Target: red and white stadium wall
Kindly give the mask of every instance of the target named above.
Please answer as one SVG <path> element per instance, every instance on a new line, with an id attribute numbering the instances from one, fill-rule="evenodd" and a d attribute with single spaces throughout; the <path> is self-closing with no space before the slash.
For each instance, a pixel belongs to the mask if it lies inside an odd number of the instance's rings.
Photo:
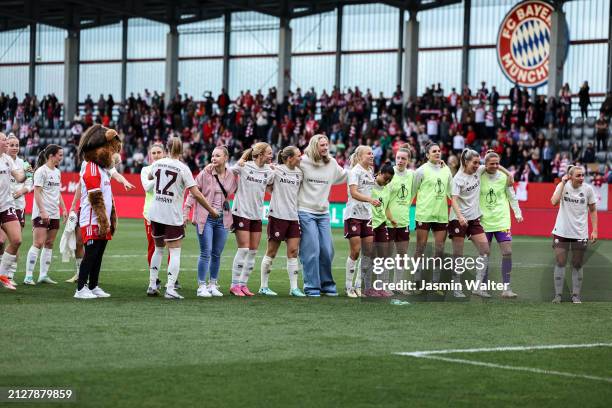
<path id="1" fill-rule="evenodd" d="M 545 236 L 550 236 L 554 225 L 557 211 L 550 203 L 550 198 L 556 186 L 552 183 L 532 183 L 517 185 L 517 192 L 524 218 L 524 222 L 519 224 L 513 220 L 512 231 L 514 235 Z M 122 218 L 142 218 L 142 210 L 144 202 L 144 191 L 141 184 L 139 175 L 125 174 L 125 176 L 136 188 L 128 192 L 120 185 L 113 180 L 112 185 L 118 216 Z M 612 213 L 609 209 L 612 204 L 612 190 L 605 185 L 599 190 L 601 194 L 598 214 L 599 228 L 599 237 L 605 239 L 612 239 Z M 70 206 L 79 177 L 78 173 L 62 173 L 62 195 L 67 207 Z M 333 187 L 330 196 L 330 202 L 334 203 L 343 204 L 347 202 L 347 191 L 345 185 L 338 185 Z M 27 204 L 26 213 L 31 214 L 33 195 L 29 193 L 26 197 Z"/>

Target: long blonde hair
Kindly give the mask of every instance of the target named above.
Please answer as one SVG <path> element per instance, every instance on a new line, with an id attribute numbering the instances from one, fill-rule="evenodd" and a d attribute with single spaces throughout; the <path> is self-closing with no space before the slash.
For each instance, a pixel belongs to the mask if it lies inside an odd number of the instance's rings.
<path id="1" fill-rule="evenodd" d="M 358 164 L 362 156 L 370 147 L 365 145 L 359 145 L 351 155 L 350 158 L 350 164 L 351 168 Z"/>
<path id="2" fill-rule="evenodd" d="M 183 144 L 180 138 L 175 136 L 169 139 L 167 144 L 168 146 L 167 150 L 170 154 L 170 157 L 181 157 L 183 152 Z"/>
<path id="3" fill-rule="evenodd" d="M 317 134 L 312 137 L 311 138 L 308 145 L 304 151 L 304 154 L 311 160 L 315 163 L 323 162 L 323 163 L 327 164 L 330 160 L 329 156 L 321 156 L 319 152 L 318 145 L 319 141 L 323 139 L 327 140 L 329 144 L 329 140 L 326 135 L 321 134 Z"/>
<path id="4" fill-rule="evenodd" d="M 248 161 L 254 160 L 257 157 L 265 153 L 265 151 L 271 146 L 267 143 L 263 142 L 258 142 L 250 148 L 244 151 L 241 157 L 241 160 Z"/>

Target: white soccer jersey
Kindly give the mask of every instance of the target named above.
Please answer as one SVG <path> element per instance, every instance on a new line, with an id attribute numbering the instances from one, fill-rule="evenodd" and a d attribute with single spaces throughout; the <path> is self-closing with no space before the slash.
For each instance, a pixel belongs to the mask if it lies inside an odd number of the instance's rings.
<path id="1" fill-rule="evenodd" d="M 482 214 L 480 208 L 480 176 L 484 170 L 484 165 L 474 174 L 468 175 L 460 169 L 453 178 L 451 186 L 452 196 L 458 195 L 457 202 L 458 206 L 466 220 L 474 220 L 479 218 Z M 456 220 L 457 217 L 452 206 L 449 216 L 449 220 Z"/>
<path id="2" fill-rule="evenodd" d="M 162 224 L 174 226 L 178 226 L 183 225 L 183 209 L 185 190 L 197 185 L 190 169 L 182 162 L 176 159 L 168 158 L 164 158 L 154 162 L 151 166 L 151 173 L 156 181 L 153 190 L 154 196 L 148 211 L 149 220 Z"/>
<path id="3" fill-rule="evenodd" d="M 572 186 L 569 180 L 565 185 L 563 193 L 560 200 L 560 205 L 553 231 L 554 234 L 564 238 L 585 240 L 588 239 L 588 204 L 596 204 L 596 196 L 592 186 L 583 183 L 580 187 L 576 188 Z M 562 182 L 557 185 L 556 192 L 562 188 Z"/>
<path id="4" fill-rule="evenodd" d="M 6 154 L 2 154 L 0 157 L 0 212 L 4 212 L 10 208 L 14 208 L 14 201 L 13 197 L 11 193 L 11 171 L 18 169 L 18 167 L 10 156 Z"/>
<path id="5" fill-rule="evenodd" d="M 263 167 L 259 167 L 252 161 L 247 161 L 243 167 L 236 165 L 230 168 L 233 173 L 239 175 L 238 187 L 234 199 L 232 207 L 232 214 L 241 217 L 251 220 L 262 220 L 263 205 L 266 187 L 271 183 L 274 177 L 274 173 L 267 163 Z"/>
<path id="6" fill-rule="evenodd" d="M 61 173 L 59 169 L 51 169 L 45 164 L 36 170 L 34 174 L 33 181 L 34 187 L 42 187 L 41 194 L 43 208 L 51 219 L 60 219 L 61 182 Z M 32 218 L 40 217 L 40 209 L 34 199 L 32 214 Z"/>
<path id="7" fill-rule="evenodd" d="M 28 192 L 31 192 L 33 188 L 33 181 L 32 177 L 28 177 L 24 182 L 19 183 L 11 175 L 11 195 L 20 190 L 27 187 Z M 25 194 L 18 198 L 14 199 L 14 209 L 24 210 L 26 205 Z M 16 166 L 19 168 L 26 168 L 26 162 L 18 157 L 14 161 Z"/>
<path id="8" fill-rule="evenodd" d="M 298 194 L 301 183 L 303 179 L 303 172 L 297 167 L 292 170 L 285 165 L 278 165 L 273 172 L 274 176 L 272 197 L 270 204 L 269 215 L 276 218 L 286 220 L 298 220 Z"/>
<path id="9" fill-rule="evenodd" d="M 373 171 L 364 169 L 359 163 L 349 170 L 347 186 L 348 188 L 348 199 L 343 219 L 346 220 L 350 218 L 368 220 L 372 219 L 371 204 L 367 202 L 358 201 L 351 196 L 350 189 L 350 185 L 356 185 L 358 192 L 368 197 L 371 197 L 371 191 L 375 183 L 375 179 Z"/>
<path id="10" fill-rule="evenodd" d="M 80 178 L 81 197 L 80 202 L 80 215 L 79 224 L 81 228 L 89 227 L 98 225 L 98 219 L 90 203 L 88 193 L 98 191 L 102 192 L 107 218 L 110 223 L 113 200 L 111 186 L 111 182 L 108 170 L 105 169 L 92 162 L 84 162 L 81 167 Z"/>

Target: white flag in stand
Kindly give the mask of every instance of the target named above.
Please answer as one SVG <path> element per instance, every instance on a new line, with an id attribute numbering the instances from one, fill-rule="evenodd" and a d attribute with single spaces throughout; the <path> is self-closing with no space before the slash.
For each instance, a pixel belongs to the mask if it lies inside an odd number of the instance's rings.
<path id="1" fill-rule="evenodd" d="M 527 188 L 528 182 L 526 181 L 519 181 L 516 186 L 516 192 L 517 200 L 520 201 L 527 201 L 528 199 L 528 195 Z"/>
<path id="2" fill-rule="evenodd" d="M 597 200 L 597 210 L 600 211 L 607 211 L 608 209 L 608 184 L 602 184 L 602 185 L 598 187 L 594 186 L 593 187 Z"/>

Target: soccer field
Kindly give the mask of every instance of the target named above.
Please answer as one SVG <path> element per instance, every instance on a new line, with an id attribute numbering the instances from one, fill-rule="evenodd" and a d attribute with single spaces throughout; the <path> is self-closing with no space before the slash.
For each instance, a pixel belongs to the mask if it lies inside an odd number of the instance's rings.
<path id="1" fill-rule="evenodd" d="M 20 284 L 16 292 L 0 291 L 2 355 L 0 359 L 0 387 L 73 387 L 76 391 L 78 406 L 148 407 L 189 406 L 301 406 L 305 407 L 428 406 L 609 406 L 612 396 L 612 249 L 612 241 L 596 244 L 585 267 L 583 304 L 552 304 L 552 252 L 550 239 L 515 237 L 513 288 L 519 295 L 517 301 L 500 299 L 497 292 L 491 300 L 472 297 L 463 302 L 439 299 L 414 298 L 405 306 L 346 298 L 289 298 L 284 258 L 276 259 L 269 286 L 280 294 L 277 298 L 197 298 L 195 274 L 198 251 L 194 229 L 190 226 L 182 254 L 181 282 L 186 299 L 178 301 L 147 297 L 146 241 L 142 220 L 120 220 L 117 236 L 107 247 L 99 285 L 112 294 L 112 298 L 89 301 L 73 300 L 74 286 L 62 282 L 73 274 L 73 264 L 62 264 L 56 245 L 50 276 L 63 283 L 30 287 Z M 343 287 L 347 244 L 339 230 L 335 231 L 334 275 L 339 288 Z M 235 244 L 234 236 L 230 234 L 224 254 L 220 282 L 226 295 Z M 24 259 L 32 239 L 29 227 L 25 234 L 17 277 L 18 284 L 23 281 Z M 259 263 L 266 244 L 263 240 L 249 287 L 253 290 L 259 287 Z M 499 280 L 499 249 L 493 246 L 490 278 Z M 473 254 L 471 244 L 465 244 L 469 254 Z"/>

